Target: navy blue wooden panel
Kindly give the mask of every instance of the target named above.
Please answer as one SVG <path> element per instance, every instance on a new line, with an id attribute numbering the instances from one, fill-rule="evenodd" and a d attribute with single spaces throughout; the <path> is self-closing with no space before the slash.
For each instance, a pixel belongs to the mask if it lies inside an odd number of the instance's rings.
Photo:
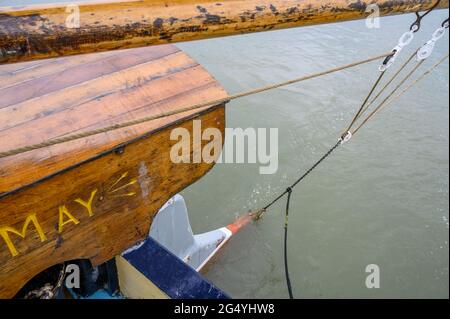
<path id="1" fill-rule="evenodd" d="M 123 255 L 124 258 L 172 299 L 230 299 L 228 295 L 216 287 L 204 278 L 197 272 L 153 239 L 149 237 L 142 246 L 137 249 Z"/>

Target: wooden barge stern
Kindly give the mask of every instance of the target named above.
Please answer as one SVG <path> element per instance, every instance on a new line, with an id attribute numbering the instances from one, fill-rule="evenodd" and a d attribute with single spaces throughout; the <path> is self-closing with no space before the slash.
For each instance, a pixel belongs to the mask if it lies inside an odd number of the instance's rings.
<path id="1" fill-rule="evenodd" d="M 6 158 L 0 160 L 0 298 L 12 298 L 24 284 L 40 272 L 55 264 L 76 259 L 88 259 L 95 265 L 105 262 L 137 242 L 147 237 L 153 216 L 169 198 L 204 175 L 215 163 L 173 163 L 170 158 L 170 147 L 178 141 L 170 141 L 170 131 L 177 127 L 183 127 L 192 133 L 193 119 L 201 119 L 203 129 L 210 127 L 219 129 L 224 137 L 225 116 L 224 105 L 215 105 L 203 109 L 187 112 L 138 125 Z M 203 68 L 173 45 L 118 51 L 9 65 L 0 67 L 0 147 L 1 151 L 75 132 L 94 129 L 115 123 L 160 113 L 191 104 L 227 97 L 226 93 L 220 86 Z M 191 145 L 191 152 L 200 151 L 200 145 Z"/>

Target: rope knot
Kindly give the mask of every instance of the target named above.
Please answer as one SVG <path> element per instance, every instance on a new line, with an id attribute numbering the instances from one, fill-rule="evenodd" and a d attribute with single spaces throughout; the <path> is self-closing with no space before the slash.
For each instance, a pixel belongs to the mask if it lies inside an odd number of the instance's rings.
<path id="1" fill-rule="evenodd" d="M 255 221 L 260 220 L 266 211 L 266 210 L 267 209 L 263 208 L 254 213 L 250 213 L 250 214 L 253 218 Z"/>
<path id="2" fill-rule="evenodd" d="M 292 187 L 287 187 L 286 191 L 288 192 L 286 193 L 290 193 L 288 194 L 292 193 Z"/>

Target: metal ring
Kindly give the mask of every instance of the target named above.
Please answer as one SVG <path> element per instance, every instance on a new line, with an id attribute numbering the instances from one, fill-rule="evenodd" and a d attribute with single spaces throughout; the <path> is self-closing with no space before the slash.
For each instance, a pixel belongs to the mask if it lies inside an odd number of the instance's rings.
<path id="1" fill-rule="evenodd" d="M 442 22 L 441 26 L 445 28 L 449 28 L 449 18 L 446 19 L 446 20 Z"/>
<path id="2" fill-rule="evenodd" d="M 398 45 L 391 51 L 393 52 L 391 55 L 387 56 L 385 60 L 383 62 L 379 67 L 379 71 L 382 72 L 386 71 L 391 65 L 395 62 L 396 58 L 402 49 L 402 47 Z"/>
<path id="3" fill-rule="evenodd" d="M 404 47 L 410 44 L 414 37 L 414 31 L 408 31 L 410 32 L 405 32 L 400 38 L 398 44 L 399 46 Z"/>
<path id="4" fill-rule="evenodd" d="M 416 32 L 420 29 L 420 22 L 415 22 L 412 26 L 411 24 L 410 31 L 411 31 L 415 33 Z"/>
<path id="5" fill-rule="evenodd" d="M 446 30 L 445 27 L 441 27 L 437 29 L 436 30 L 433 34 L 432 36 L 432 40 L 435 41 L 439 40 L 445 33 Z"/>
<path id="6" fill-rule="evenodd" d="M 425 59 L 429 57 L 432 53 L 434 49 L 435 42 L 431 40 L 430 40 L 420 48 L 417 52 L 417 60 L 420 61 Z"/>
<path id="7" fill-rule="evenodd" d="M 346 135 L 341 137 L 340 139 L 341 143 L 342 144 L 343 144 L 349 141 L 352 137 L 352 133 L 349 131 L 347 131 Z"/>

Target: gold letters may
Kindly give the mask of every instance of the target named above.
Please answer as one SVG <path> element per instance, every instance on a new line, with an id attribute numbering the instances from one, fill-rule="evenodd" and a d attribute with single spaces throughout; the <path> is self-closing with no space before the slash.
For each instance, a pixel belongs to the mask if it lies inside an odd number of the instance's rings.
<path id="1" fill-rule="evenodd" d="M 34 213 L 30 213 L 25 220 L 21 230 L 8 226 L 4 226 L 0 227 L 0 237 L 2 237 L 12 257 L 18 256 L 20 253 L 15 246 L 10 236 L 12 234 L 16 235 L 24 239 L 26 237 L 28 228 L 33 225 L 39 237 L 41 242 L 46 242 L 47 237 L 39 222 L 38 216 Z M 58 233 L 62 233 L 66 224 L 72 224 L 77 225 L 81 222 L 76 218 L 75 218 L 65 205 L 60 205 L 56 214 L 58 214 Z M 90 217 L 94 216 L 92 204 L 95 196 L 98 190 L 94 189 L 87 200 L 84 200 L 80 198 L 75 199 L 74 202 L 79 204 L 86 212 L 89 218 Z"/>

